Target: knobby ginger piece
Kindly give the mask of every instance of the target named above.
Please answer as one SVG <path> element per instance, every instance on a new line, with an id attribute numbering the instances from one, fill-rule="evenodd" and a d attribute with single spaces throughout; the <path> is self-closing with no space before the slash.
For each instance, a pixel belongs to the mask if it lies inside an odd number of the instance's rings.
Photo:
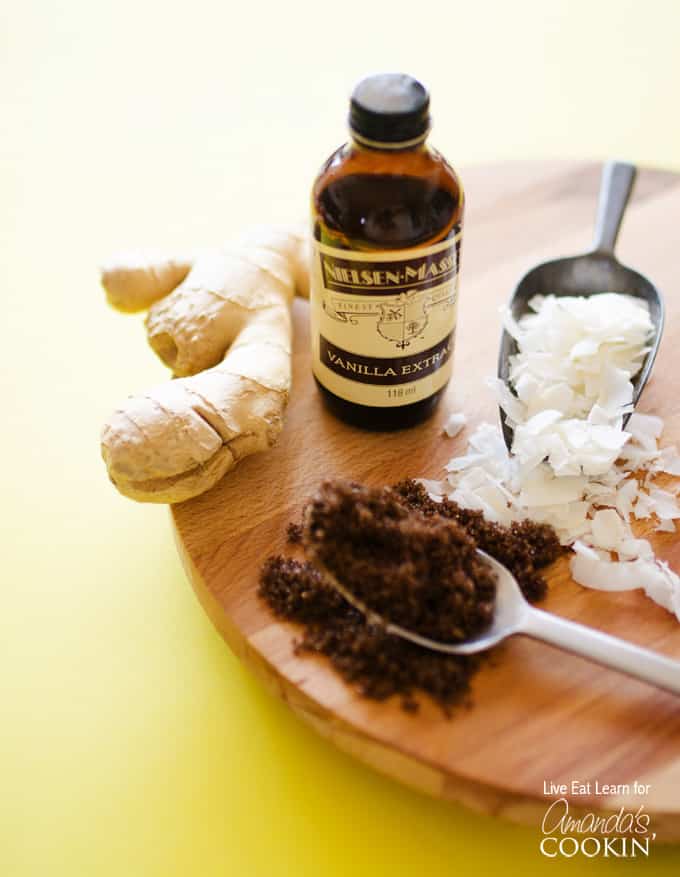
<path id="1" fill-rule="evenodd" d="M 167 295 L 184 280 L 190 270 L 194 260 L 193 255 L 173 256 L 152 250 L 134 250 L 119 253 L 100 267 L 101 281 L 110 304 L 118 310 L 130 313 L 146 310 L 157 301 Z"/>
<path id="2" fill-rule="evenodd" d="M 198 260 L 182 283 L 173 291 L 150 308 L 146 323 L 149 343 L 157 354 L 176 376 L 188 376 L 212 367 L 222 361 L 227 350 L 255 313 L 261 318 L 267 312 L 273 325 L 279 321 L 281 308 L 287 309 L 294 292 L 292 274 L 286 259 L 270 249 L 236 244 Z M 286 294 L 282 299 L 281 291 L 285 286 Z"/>
<path id="3" fill-rule="evenodd" d="M 130 398 L 110 417 L 102 432 L 102 452 L 111 479 L 120 492 L 135 500 L 172 503 L 182 501 L 208 490 L 244 457 L 271 447 L 281 431 L 291 383 L 291 330 L 290 303 L 297 289 L 306 292 L 304 239 L 301 235 L 273 229 L 268 239 L 266 229 L 259 229 L 242 242 L 200 256 L 180 285 L 149 314 L 150 340 L 157 351 L 182 377 Z M 135 296 L 131 293 L 126 302 L 127 310 Z"/>
<path id="4" fill-rule="evenodd" d="M 285 258 L 292 273 L 296 295 L 303 298 L 309 298 L 309 238 L 305 225 L 300 224 L 288 227 L 258 226 L 252 227 L 240 236 L 240 242 L 245 246 L 260 247 L 266 249 L 270 249 Z"/>

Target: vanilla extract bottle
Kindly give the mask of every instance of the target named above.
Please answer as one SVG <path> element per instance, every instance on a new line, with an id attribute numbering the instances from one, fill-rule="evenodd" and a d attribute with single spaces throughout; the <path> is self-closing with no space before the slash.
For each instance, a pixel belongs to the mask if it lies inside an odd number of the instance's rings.
<path id="1" fill-rule="evenodd" d="M 434 412 L 452 372 L 464 199 L 461 181 L 446 160 L 426 143 L 430 127 L 429 94 L 420 82 L 404 74 L 379 74 L 362 80 L 351 95 L 349 123 L 351 140 L 331 155 L 320 171 L 312 190 L 313 240 L 310 301 L 313 374 L 328 407 L 343 421 L 371 430 L 403 429 L 423 421 Z"/>

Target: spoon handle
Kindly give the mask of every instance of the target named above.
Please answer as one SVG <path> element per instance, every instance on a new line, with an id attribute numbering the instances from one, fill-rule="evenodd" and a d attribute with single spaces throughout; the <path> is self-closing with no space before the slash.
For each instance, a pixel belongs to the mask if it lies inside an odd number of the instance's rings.
<path id="1" fill-rule="evenodd" d="M 603 170 L 595 229 L 594 250 L 613 255 L 617 237 L 625 209 L 632 190 L 636 175 L 636 166 L 623 162 L 611 161 L 606 163 Z"/>
<path id="2" fill-rule="evenodd" d="M 602 632 L 537 609 L 532 608 L 527 614 L 519 632 L 541 640 L 578 655 L 591 659 L 600 664 L 627 674 L 676 694 L 680 694 L 680 661 L 676 661 Z"/>

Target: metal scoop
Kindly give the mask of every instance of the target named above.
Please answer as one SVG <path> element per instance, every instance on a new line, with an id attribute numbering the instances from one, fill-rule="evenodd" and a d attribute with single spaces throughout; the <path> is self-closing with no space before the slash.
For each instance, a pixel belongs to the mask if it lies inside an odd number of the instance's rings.
<path id="1" fill-rule="evenodd" d="M 336 578 L 318 558 L 317 552 L 309 545 L 306 550 L 328 584 L 333 587 L 372 624 L 381 625 L 385 631 L 425 648 L 446 654 L 467 655 L 487 650 L 511 635 L 521 634 L 543 641 L 676 694 L 680 694 L 680 661 L 675 661 L 596 630 L 532 607 L 525 599 L 515 579 L 505 567 L 482 550 L 477 551 L 491 567 L 496 576 L 497 593 L 492 624 L 482 633 L 462 643 L 452 644 L 435 641 L 388 621 L 373 611 Z"/>
<path id="2" fill-rule="evenodd" d="M 510 310 L 514 318 L 518 319 L 530 311 L 529 302 L 535 295 L 576 296 L 588 296 L 605 292 L 624 293 L 644 300 L 648 305 L 654 333 L 649 352 L 640 370 L 633 379 L 633 405 L 636 405 L 650 374 L 658 349 L 664 325 L 664 304 L 660 293 L 646 277 L 620 263 L 613 253 L 620 226 L 633 186 L 636 174 L 635 165 L 619 162 L 609 162 L 604 166 L 600 193 L 593 250 L 581 256 L 562 258 L 541 264 L 529 271 L 518 284 L 509 303 Z M 498 378 L 509 384 L 509 357 L 517 353 L 516 341 L 504 330 L 501 340 L 498 363 Z M 502 431 L 507 448 L 512 448 L 513 430 L 506 421 L 505 413 L 501 410 L 500 415 Z M 630 416 L 626 415 L 624 419 L 624 426 Z"/>

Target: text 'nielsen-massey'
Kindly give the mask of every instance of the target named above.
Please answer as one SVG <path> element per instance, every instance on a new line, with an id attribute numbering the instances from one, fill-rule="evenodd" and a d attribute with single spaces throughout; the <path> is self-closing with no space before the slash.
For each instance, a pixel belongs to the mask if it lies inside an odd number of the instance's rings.
<path id="1" fill-rule="evenodd" d="M 381 74 L 362 80 L 353 92 L 350 104 L 350 140 L 327 159 L 313 186 L 313 244 L 310 303 L 313 373 L 327 406 L 344 421 L 370 429 L 399 429 L 418 423 L 434 412 L 452 372 L 464 197 L 460 179 L 444 158 L 425 143 L 430 129 L 429 94 L 414 78 L 400 74 Z"/>

